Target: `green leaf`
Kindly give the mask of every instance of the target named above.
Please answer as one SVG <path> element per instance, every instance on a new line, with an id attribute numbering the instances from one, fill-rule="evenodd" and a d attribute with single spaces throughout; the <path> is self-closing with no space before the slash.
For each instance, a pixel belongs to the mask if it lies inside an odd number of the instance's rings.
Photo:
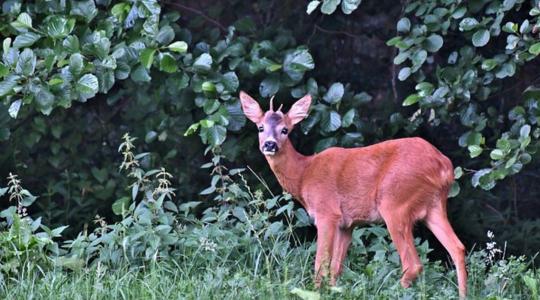
<path id="1" fill-rule="evenodd" d="M 407 79 L 411 74 L 411 68 L 409 67 L 405 67 L 401 69 L 398 74 L 398 79 L 401 81 L 403 81 Z"/>
<path id="2" fill-rule="evenodd" d="M 468 148 L 469 154 L 471 158 L 474 158 L 478 156 L 482 153 L 483 149 L 480 146 L 476 145 L 469 145 Z"/>
<path id="3" fill-rule="evenodd" d="M 538 279 L 536 279 L 528 275 L 522 275 L 522 278 L 525 284 L 529 290 L 532 297 L 530 298 L 538 298 L 539 295 L 538 290 L 539 284 Z"/>
<path id="4" fill-rule="evenodd" d="M 456 180 L 462 177 L 463 173 L 463 171 L 462 167 L 459 166 L 454 169 L 454 177 Z"/>
<path id="5" fill-rule="evenodd" d="M 321 126 L 324 131 L 329 132 L 333 132 L 340 128 L 341 126 L 341 118 L 339 114 L 335 111 L 332 111 L 328 113 L 324 113 L 321 122 Z"/>
<path id="6" fill-rule="evenodd" d="M 518 25 L 512 22 L 507 22 L 502 28 L 503 31 L 510 33 L 517 33 L 518 29 Z"/>
<path id="7" fill-rule="evenodd" d="M 9 76 L 4 80 L 0 82 L 0 97 L 2 97 L 6 95 L 12 91 L 14 87 L 18 86 L 17 85 L 17 81 L 18 77 L 14 76 Z"/>
<path id="8" fill-rule="evenodd" d="M 402 105 L 405 106 L 409 106 L 418 102 L 422 97 L 420 95 L 416 94 L 411 94 L 403 101 Z"/>
<path id="9" fill-rule="evenodd" d="M 227 129 L 231 131 L 238 131 L 245 126 L 246 122 L 246 118 L 242 110 L 241 106 L 240 101 L 236 101 L 233 103 L 228 103 L 226 106 L 227 111 L 228 115 L 229 125 L 228 123 Z"/>
<path id="10" fill-rule="evenodd" d="M 46 32 L 51 38 L 58 39 L 66 37 L 71 31 L 73 27 L 67 19 L 63 17 L 59 16 L 52 16 L 47 19 L 45 27 Z"/>
<path id="11" fill-rule="evenodd" d="M 98 12 L 95 5 L 95 0 L 85 0 L 79 1 L 70 1 L 71 5 L 71 8 L 70 15 L 73 15 L 81 17 L 88 23 L 98 14 Z M 142 1 L 143 3 L 146 1 Z"/>
<path id="12" fill-rule="evenodd" d="M 283 64 L 283 68 L 284 72 L 288 74 L 293 80 L 298 81 L 301 79 L 305 71 L 312 70 L 315 66 L 313 59 L 311 55 L 307 49 L 299 49 L 287 54 L 284 60 Z"/>
<path id="13" fill-rule="evenodd" d="M 520 137 L 525 138 L 529 136 L 530 135 L 531 127 L 530 125 L 526 124 L 520 128 Z"/>
<path id="14" fill-rule="evenodd" d="M 184 133 L 184 136 L 189 136 L 195 133 L 199 128 L 200 127 L 200 123 L 194 123 L 193 125 L 192 123 Z"/>
<path id="15" fill-rule="evenodd" d="M 26 32 L 16 37 L 13 43 L 13 47 L 18 48 L 22 48 L 31 46 L 41 38 L 41 35 L 31 32 Z"/>
<path id="16" fill-rule="evenodd" d="M 352 125 L 354 118 L 356 114 L 356 110 L 355 109 L 351 109 L 343 116 L 342 123 L 342 127 L 345 128 L 350 127 L 348 126 Z"/>
<path id="17" fill-rule="evenodd" d="M 205 81 L 202 85 L 201 87 L 203 92 L 204 92 L 205 96 L 210 97 L 211 97 L 215 96 L 216 90 L 215 84 L 210 81 Z M 208 102 L 208 100 L 205 101 Z"/>
<path id="18" fill-rule="evenodd" d="M 12 102 L 8 110 L 9 115 L 14 119 L 17 118 L 18 113 L 22 105 L 22 101 L 23 100 L 19 99 L 13 102 Z"/>
<path id="19" fill-rule="evenodd" d="M 62 45 L 66 51 L 70 52 L 71 53 L 75 53 L 79 51 L 80 50 L 80 46 L 78 37 L 73 35 L 69 35 L 63 40 Z"/>
<path id="20" fill-rule="evenodd" d="M 425 41 L 425 49 L 430 52 L 437 52 L 443 45 L 443 39 L 440 35 L 436 34 L 431 34 Z"/>
<path id="21" fill-rule="evenodd" d="M 310 1 L 310 2 L 307 7 L 306 12 L 308 14 L 310 14 L 319 6 L 320 2 L 321 1 Z"/>
<path id="22" fill-rule="evenodd" d="M 469 31 L 476 28 L 479 24 L 479 23 L 476 19 L 472 18 L 465 18 L 460 22 L 459 27 L 460 31 Z"/>
<path id="23" fill-rule="evenodd" d="M 540 53 L 540 42 L 534 44 L 529 47 L 528 52 L 534 55 L 539 55 Z"/>
<path id="24" fill-rule="evenodd" d="M 167 25 L 166 25 L 161 28 L 160 29 L 156 37 L 156 41 L 160 44 L 168 44 L 174 40 L 175 35 L 174 31 L 171 26 Z"/>
<path id="25" fill-rule="evenodd" d="M 504 0 L 502 5 L 502 9 L 503 11 L 507 11 L 511 9 L 512 9 L 512 7 L 516 4 L 516 0 Z"/>
<path id="26" fill-rule="evenodd" d="M 235 72 L 228 72 L 223 75 L 221 82 L 222 82 L 225 88 L 225 89 L 231 92 L 236 92 L 239 87 L 239 80 Z"/>
<path id="27" fill-rule="evenodd" d="M 481 169 L 475 173 L 471 179 L 472 186 L 475 187 L 481 186 L 483 189 L 487 190 L 491 189 L 494 185 L 494 181 L 490 179 L 491 169 Z"/>
<path id="28" fill-rule="evenodd" d="M 35 95 L 35 100 L 38 105 L 39 110 L 45 115 L 49 115 L 52 110 L 55 98 L 53 94 L 47 89 L 42 87 L 40 87 L 37 92 L 36 97 Z"/>
<path id="29" fill-rule="evenodd" d="M 0 78 L 3 78 L 7 76 L 10 72 L 10 68 L 8 67 L 2 63 L 0 63 Z"/>
<path id="30" fill-rule="evenodd" d="M 9 37 L 8 37 L 3 40 L 3 52 L 6 56 L 7 55 L 10 48 L 12 39 Z"/>
<path id="31" fill-rule="evenodd" d="M 222 144 L 225 140 L 227 131 L 225 127 L 221 125 L 215 125 L 208 128 L 204 127 L 202 127 L 201 132 L 201 136 L 204 142 L 213 146 L 217 146 Z"/>
<path id="32" fill-rule="evenodd" d="M 401 33 L 406 33 L 410 31 L 411 23 L 409 19 L 410 18 L 404 17 L 400 19 L 397 24 L 397 31 Z"/>
<path id="33" fill-rule="evenodd" d="M 188 46 L 186 42 L 182 41 L 176 41 L 168 46 L 167 49 L 168 47 L 171 51 L 179 53 L 183 53 L 187 52 Z"/>
<path id="34" fill-rule="evenodd" d="M 357 9 L 360 4 L 362 0 L 342 0 L 341 3 L 341 8 L 343 13 L 346 14 L 350 14 L 355 10 Z"/>
<path id="35" fill-rule="evenodd" d="M 362 105 L 369 103 L 373 98 L 372 96 L 365 92 L 360 92 L 362 93 L 356 94 L 353 98 L 354 102 L 359 104 Z"/>
<path id="36" fill-rule="evenodd" d="M 330 104 L 334 104 L 340 102 L 344 94 L 344 87 L 342 83 L 337 82 L 332 84 L 323 98 L 326 102 Z"/>
<path id="37" fill-rule="evenodd" d="M 339 4 L 340 4 L 341 0 L 323 0 L 323 3 L 321 7 L 321 12 L 328 15 L 332 14 L 336 9 Z"/>
<path id="38" fill-rule="evenodd" d="M 529 99 L 531 98 L 540 99 L 540 88 L 533 86 L 528 86 L 523 93 L 524 100 L 525 99 Z"/>
<path id="39" fill-rule="evenodd" d="M 84 100 L 94 97 L 97 92 L 98 92 L 99 88 L 98 80 L 96 76 L 92 74 L 84 74 L 77 82 L 77 89 L 80 94 L 81 98 Z"/>
<path id="40" fill-rule="evenodd" d="M 149 69 L 152 65 L 154 58 L 154 54 L 155 56 L 156 49 L 147 48 L 147 49 L 142 50 L 140 54 L 140 61 L 143 66 L 147 69 Z"/>
<path id="41" fill-rule="evenodd" d="M 12 26 L 17 30 L 21 32 L 26 32 L 28 28 L 29 29 L 32 28 L 32 21 L 31 16 L 24 12 L 17 17 L 16 21 L 11 22 L 11 26 Z"/>
<path id="42" fill-rule="evenodd" d="M 108 172 L 106 168 L 100 169 L 93 167 L 92 169 L 91 167 L 91 172 L 95 179 L 97 179 L 99 183 L 104 183 L 108 178 Z"/>
<path id="43" fill-rule="evenodd" d="M 464 6 L 457 8 L 452 14 L 452 18 L 456 19 L 460 19 L 461 18 L 466 14 L 467 10 L 468 9 Z"/>
<path id="44" fill-rule="evenodd" d="M 203 53 L 197 58 L 193 64 L 193 67 L 198 71 L 207 72 L 211 70 L 211 68 L 213 61 L 211 56 L 207 53 Z"/>
<path id="45" fill-rule="evenodd" d="M 83 58 L 81 54 L 80 53 L 76 53 L 70 56 L 69 68 L 70 72 L 76 75 L 80 74 L 82 72 L 84 64 L 83 63 Z"/>
<path id="46" fill-rule="evenodd" d="M 295 288 L 291 290 L 291 294 L 298 296 L 300 299 L 305 300 L 320 300 L 321 297 L 319 293 L 317 292 L 310 291 L 297 288 Z"/>
<path id="47" fill-rule="evenodd" d="M 484 59 L 481 66 L 482 70 L 489 71 L 493 70 L 498 64 L 498 61 L 494 59 Z"/>
<path id="48" fill-rule="evenodd" d="M 160 70 L 165 72 L 168 73 L 173 73 L 177 71 L 178 69 L 177 63 L 175 59 L 172 55 L 168 53 L 164 53 L 161 57 L 160 64 Z"/>
<path id="49" fill-rule="evenodd" d="M 131 78 L 136 82 L 149 82 L 151 79 L 150 75 L 148 74 L 148 70 L 142 65 L 138 65 L 133 72 L 130 73 Z"/>
<path id="50" fill-rule="evenodd" d="M 426 60 L 427 58 L 427 51 L 422 49 L 416 52 L 415 53 L 412 57 L 413 66 L 411 70 L 411 72 L 414 72 L 419 69 Z"/>
<path id="51" fill-rule="evenodd" d="M 491 151 L 490 154 L 491 159 L 495 160 L 499 160 L 504 157 L 504 152 L 500 149 L 495 149 Z"/>
<path id="52" fill-rule="evenodd" d="M 270 76 L 264 79 L 260 84 L 259 88 L 259 92 L 261 96 L 266 98 L 274 95 L 279 91 L 280 85 L 279 76 L 275 75 L 270 75 Z"/>
<path id="53" fill-rule="evenodd" d="M 51 233 L 51 237 L 61 237 L 61 233 L 67 228 L 68 228 L 67 224 L 66 226 L 61 226 L 52 230 Z"/>
<path id="54" fill-rule="evenodd" d="M 472 37 L 472 42 L 475 47 L 482 47 L 486 45 L 489 42 L 490 38 L 490 34 L 488 30 L 486 29 L 481 29 L 474 33 Z"/>
<path id="55" fill-rule="evenodd" d="M 511 60 L 510 62 L 504 63 L 498 70 L 495 74 L 496 77 L 500 79 L 507 77 L 510 77 L 514 75 L 516 70 L 516 65 Z"/>
<path id="56" fill-rule="evenodd" d="M 158 135 L 156 131 L 151 130 L 150 132 L 149 130 L 145 136 L 145 143 L 149 144 L 153 142 L 156 139 Z"/>
<path id="57" fill-rule="evenodd" d="M 16 67 L 16 72 L 25 76 L 29 76 L 33 74 L 35 70 L 36 64 L 36 59 L 37 59 L 32 50 L 28 48 L 25 48 L 19 56 Z"/>
<path id="58" fill-rule="evenodd" d="M 460 191 L 460 187 L 459 182 L 455 181 L 454 181 L 449 192 L 448 197 L 448 198 L 452 198 L 458 195 Z"/>

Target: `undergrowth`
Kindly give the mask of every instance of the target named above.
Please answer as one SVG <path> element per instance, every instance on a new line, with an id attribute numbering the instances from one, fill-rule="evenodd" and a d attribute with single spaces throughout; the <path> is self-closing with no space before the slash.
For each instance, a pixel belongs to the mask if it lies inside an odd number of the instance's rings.
<path id="1" fill-rule="evenodd" d="M 314 242 L 300 240 L 295 233 L 297 229 L 311 223 L 304 209 L 295 209 L 290 195 L 273 195 L 267 190 L 252 190 L 245 179 L 244 170 L 229 170 L 220 163 L 220 154 L 215 152 L 211 163 L 204 166 L 212 169 L 213 178 L 207 191 L 215 202 L 198 217 L 193 212 L 194 207 L 206 204 L 194 201 L 175 202 L 169 173 L 163 169 L 144 170 L 140 161 L 150 153 L 134 154 L 134 139 L 126 135 L 120 149 L 124 158 L 120 168 L 132 182 L 124 197 L 117 200 L 111 208 L 122 220 L 111 224 L 101 217 L 96 217 L 96 229 L 90 232 L 83 231 L 74 239 L 60 243 L 58 239 L 65 227 L 51 229 L 27 215 L 26 210 L 36 199 L 15 175 L 10 175 L 7 188 L 0 189 L 0 196 L 7 194 L 13 205 L 0 213 L 0 298 L 7 299 L 285 299 L 291 298 L 316 299 L 457 299 L 456 272 L 445 262 L 427 260 L 427 255 L 431 250 L 427 242 L 417 239 L 415 243 L 426 268 L 411 288 L 403 289 L 399 284 L 401 270 L 398 256 L 385 228 L 378 225 L 356 229 L 344 271 L 337 287 L 314 288 L 313 279 Z M 494 240 L 493 234 L 489 233 L 490 242 L 485 248 L 468 252 L 469 299 L 538 299 L 540 274 L 525 257 L 505 257 L 504 249 L 500 249 Z"/>

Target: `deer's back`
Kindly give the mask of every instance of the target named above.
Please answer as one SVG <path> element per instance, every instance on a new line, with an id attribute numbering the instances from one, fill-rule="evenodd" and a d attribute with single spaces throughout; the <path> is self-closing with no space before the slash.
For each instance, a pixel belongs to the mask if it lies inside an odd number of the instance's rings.
<path id="1" fill-rule="evenodd" d="M 323 214 L 342 218 L 345 214 L 348 222 L 374 221 L 379 219 L 378 206 L 382 201 L 393 201 L 395 206 L 408 205 L 409 198 L 416 194 L 420 200 L 425 198 L 426 203 L 433 200 L 437 195 L 447 193 L 448 189 L 453 181 L 453 168 L 450 160 L 429 143 L 421 138 L 403 138 L 379 143 L 371 146 L 356 148 L 330 148 L 314 156 L 309 166 L 304 173 L 302 185 L 302 195 L 312 207 L 308 208 L 311 214 Z"/>

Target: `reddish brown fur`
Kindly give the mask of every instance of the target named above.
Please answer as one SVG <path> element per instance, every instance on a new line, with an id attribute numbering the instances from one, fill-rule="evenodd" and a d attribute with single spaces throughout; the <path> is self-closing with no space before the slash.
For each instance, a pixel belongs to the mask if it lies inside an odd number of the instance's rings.
<path id="1" fill-rule="evenodd" d="M 291 131 L 293 126 L 306 116 L 312 98 L 308 95 L 295 103 L 287 115 L 279 112 L 283 117 L 277 125 L 274 119 L 269 127 L 269 118 L 274 112 L 263 113 L 255 100 L 241 91 L 242 107 L 248 118 L 265 129 L 258 135 L 261 146 L 268 140 L 275 140 L 280 149 L 274 154 L 265 156 L 282 187 L 299 201 L 314 219 L 318 234 L 315 268 L 317 285 L 330 271 L 330 283 L 335 284 L 350 244 L 353 229 L 356 224 L 384 220 L 400 256 L 403 270 L 401 285 L 407 288 L 423 268 L 414 246 L 412 231 L 415 221 L 423 220 L 448 251 L 457 268 L 460 298 L 466 296 L 465 249 L 453 231 L 447 219 L 446 207 L 448 191 L 454 180 L 452 162 L 432 145 L 420 138 L 406 138 L 387 141 L 370 146 L 350 149 L 334 147 L 312 156 L 303 156 L 295 150 L 286 135 L 276 136 L 275 132 L 287 128 Z"/>

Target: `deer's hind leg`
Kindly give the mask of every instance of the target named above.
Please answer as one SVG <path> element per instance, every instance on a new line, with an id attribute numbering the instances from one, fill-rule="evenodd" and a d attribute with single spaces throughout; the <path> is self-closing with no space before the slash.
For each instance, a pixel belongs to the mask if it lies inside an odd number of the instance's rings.
<path id="1" fill-rule="evenodd" d="M 414 238 L 412 233 L 415 220 L 406 206 L 390 207 L 391 205 L 383 206 L 378 209 L 386 224 L 392 240 L 399 254 L 402 265 L 402 270 L 403 274 L 400 283 L 405 288 L 409 287 L 413 281 L 417 278 L 418 274 L 422 271 L 423 267 L 414 244 Z"/>
<path id="2" fill-rule="evenodd" d="M 440 202 L 435 204 L 433 208 L 428 213 L 425 221 L 427 226 L 446 249 L 449 253 L 457 269 L 458 285 L 460 298 L 465 298 L 467 289 L 467 273 L 465 263 L 465 248 L 455 233 L 450 224 L 447 217 L 446 206 L 446 195 Z"/>

